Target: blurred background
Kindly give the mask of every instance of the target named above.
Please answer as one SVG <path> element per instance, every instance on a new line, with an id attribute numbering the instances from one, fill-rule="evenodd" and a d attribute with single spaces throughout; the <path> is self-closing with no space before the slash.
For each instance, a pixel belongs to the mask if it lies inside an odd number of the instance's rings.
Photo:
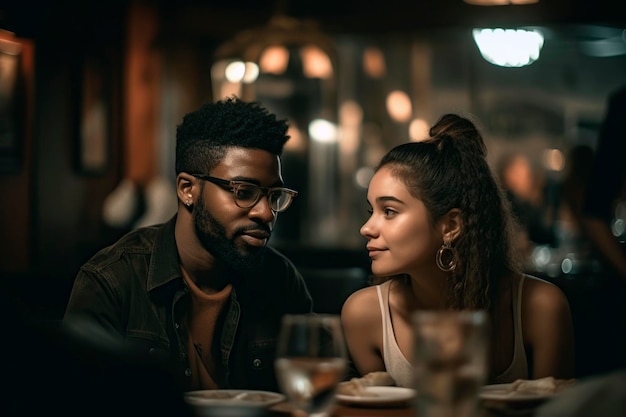
<path id="1" fill-rule="evenodd" d="M 258 101 L 291 122 L 291 137 L 283 159 L 285 184 L 301 192 L 291 209 L 281 215 L 272 242 L 304 269 L 322 267 L 331 269 L 356 268 L 367 275 L 368 261 L 359 229 L 368 214 L 365 199 L 368 180 L 379 158 L 396 143 L 424 138 L 428 128 L 445 112 L 457 112 L 475 119 L 487 142 L 490 162 L 509 192 L 525 229 L 519 237 L 527 242 L 528 271 L 552 280 L 565 289 L 576 309 L 586 313 L 580 300 L 601 270 L 580 238 L 575 218 L 562 203 L 564 190 L 580 190 L 585 181 L 609 93 L 626 82 L 626 17 L 619 2 L 604 0 L 495 0 L 463 0 L 359 2 L 336 0 L 228 0 L 115 0 L 96 2 L 14 0 L 0 3 L 0 222 L 2 279 L 38 318 L 60 318 L 74 277 L 81 264 L 98 250 L 133 228 L 166 220 L 176 211 L 174 164 L 175 131 L 183 116 L 204 102 L 234 94 Z"/>

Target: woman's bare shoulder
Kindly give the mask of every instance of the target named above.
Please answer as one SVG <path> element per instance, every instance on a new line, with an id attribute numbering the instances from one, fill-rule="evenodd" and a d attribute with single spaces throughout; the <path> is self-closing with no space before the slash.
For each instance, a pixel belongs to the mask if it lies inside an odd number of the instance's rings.
<path id="1" fill-rule="evenodd" d="M 565 309 L 569 310 L 569 305 L 564 292 L 556 285 L 543 279 L 531 275 L 527 275 L 524 281 L 523 294 L 524 303 L 528 311 L 535 311 L 539 314 L 550 311 L 554 312 Z"/>
<path id="2" fill-rule="evenodd" d="M 349 296 L 344 303 L 341 313 L 342 317 L 347 318 L 368 318 L 376 315 L 380 316 L 378 296 L 376 286 L 369 286 L 356 291 Z"/>

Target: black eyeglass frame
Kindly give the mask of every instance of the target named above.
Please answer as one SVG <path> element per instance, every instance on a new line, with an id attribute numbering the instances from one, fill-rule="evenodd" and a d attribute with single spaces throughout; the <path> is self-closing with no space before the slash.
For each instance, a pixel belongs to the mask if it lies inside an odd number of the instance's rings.
<path id="1" fill-rule="evenodd" d="M 256 205 L 263 196 L 269 196 L 270 193 L 277 190 L 290 196 L 287 205 L 279 210 L 272 208 L 272 201 L 268 198 L 271 210 L 277 213 L 285 211 L 290 207 L 298 193 L 297 191 L 283 187 L 263 187 L 247 181 L 235 180 L 228 180 L 203 174 L 196 174 L 192 173 L 191 175 L 197 178 L 208 181 L 231 191 L 236 205 L 241 208 L 247 209 Z M 249 205 L 244 205 L 242 206 L 236 195 L 238 185 L 245 185 L 257 187 L 260 191 L 254 202 Z"/>

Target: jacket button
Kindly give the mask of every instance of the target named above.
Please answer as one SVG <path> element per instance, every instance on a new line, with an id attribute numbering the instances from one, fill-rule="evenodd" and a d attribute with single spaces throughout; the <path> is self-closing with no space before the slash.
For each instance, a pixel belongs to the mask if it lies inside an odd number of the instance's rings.
<path id="1" fill-rule="evenodd" d="M 190 368 L 188 368 L 185 370 L 185 374 L 187 377 L 191 376 L 192 373 Z"/>
<path id="2" fill-rule="evenodd" d="M 262 365 L 262 361 L 258 358 L 253 360 L 253 367 L 258 368 Z"/>
<path id="3" fill-rule="evenodd" d="M 156 353 L 156 349 L 154 348 L 150 348 L 148 353 L 151 355 L 155 354 Z"/>

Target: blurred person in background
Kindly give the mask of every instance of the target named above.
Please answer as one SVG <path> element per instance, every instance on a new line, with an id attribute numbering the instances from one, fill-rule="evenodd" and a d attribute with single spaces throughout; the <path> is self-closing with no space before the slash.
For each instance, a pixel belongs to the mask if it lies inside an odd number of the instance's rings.
<path id="1" fill-rule="evenodd" d="M 572 147 L 566 155 L 564 173 L 559 185 L 559 199 L 555 224 L 556 246 L 562 249 L 574 252 L 582 257 L 588 258 L 590 254 L 589 241 L 583 229 L 583 218 L 582 214 L 583 202 L 586 191 L 587 183 L 590 177 L 595 155 L 593 147 L 581 144 Z"/>
<path id="2" fill-rule="evenodd" d="M 168 364 L 183 390 L 228 388 L 278 390 L 274 370 L 275 344 L 283 315 L 290 313 L 308 313 L 312 311 L 312 300 L 301 275 L 290 260 L 268 245 L 278 214 L 289 207 L 298 192 L 284 188 L 280 157 L 287 139 L 287 123 L 254 102 L 246 102 L 233 97 L 214 103 L 208 103 L 185 116 L 176 133 L 176 191 L 178 199 L 178 212 L 166 223 L 136 229 L 97 253 L 81 267 L 75 279 L 63 320 L 85 319 L 97 324 L 105 331 L 124 341 L 127 346 L 142 355 L 160 358 Z"/>
<path id="3" fill-rule="evenodd" d="M 548 245 L 553 246 L 555 242 L 555 237 L 544 197 L 544 191 L 542 185 L 534 171 L 531 163 L 528 157 L 521 153 L 513 152 L 503 156 L 498 165 L 498 178 L 505 191 L 507 199 L 510 201 L 514 217 L 518 224 L 517 237 L 525 255 L 529 256 L 534 246 L 539 245 Z"/>
<path id="4" fill-rule="evenodd" d="M 372 272 L 376 278 L 374 285 L 353 293 L 344 304 L 341 314 L 350 355 L 356 369 L 361 376 L 376 371 L 387 371 L 399 386 L 412 386 L 413 367 L 410 361 L 413 335 L 411 317 L 416 310 L 487 310 L 491 323 L 489 383 L 506 383 L 521 379 L 546 377 L 571 378 L 574 372 L 574 337 L 568 301 L 562 291 L 554 285 L 521 272 L 519 254 L 513 239 L 510 206 L 489 167 L 483 138 L 470 120 L 453 114 L 443 116 L 430 130 L 430 137 L 424 141 L 402 144 L 392 149 L 382 158 L 369 185 L 367 197 L 371 215 L 360 231 L 367 240 Z"/>
<path id="5" fill-rule="evenodd" d="M 594 350 L 593 365 L 593 372 L 604 372 L 619 368 L 626 368 L 626 249 L 622 240 L 625 236 L 623 230 L 626 213 L 623 207 L 626 202 L 626 121 L 626 84 L 612 92 L 607 101 L 606 112 L 599 131 L 595 160 L 587 186 L 582 207 L 584 228 L 596 252 L 604 263 L 605 268 L 601 274 L 595 277 L 594 293 L 590 295 L 594 317 L 598 317 L 598 323 L 593 329 L 596 333 L 590 336 Z M 622 230 L 619 226 L 612 230 L 612 225 L 618 226 L 622 224 Z"/>
<path id="6" fill-rule="evenodd" d="M 616 277 L 626 282 L 626 257 L 623 245 L 617 240 L 610 227 L 612 222 L 616 218 L 615 213 L 617 202 L 626 201 L 626 162 L 626 126 L 624 118 L 626 114 L 626 85 L 612 93 L 608 100 L 608 105 L 604 120 L 600 128 L 596 150 L 596 160 L 592 170 L 583 204 L 584 223 L 588 233 L 605 262 L 613 271 Z"/>

